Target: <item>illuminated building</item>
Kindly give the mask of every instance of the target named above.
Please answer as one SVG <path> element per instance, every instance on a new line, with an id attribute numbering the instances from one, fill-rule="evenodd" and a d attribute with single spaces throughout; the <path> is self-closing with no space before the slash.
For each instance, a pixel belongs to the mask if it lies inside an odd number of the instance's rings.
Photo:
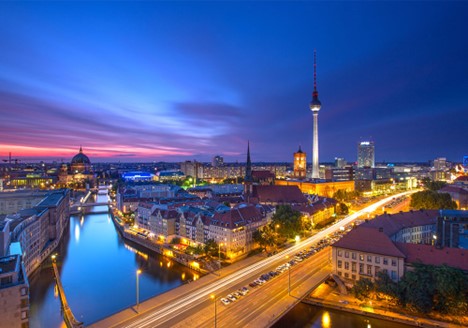
<path id="1" fill-rule="evenodd" d="M 218 167 L 223 166 L 224 162 L 224 161 L 223 157 L 222 157 L 218 155 L 217 155 L 213 157 L 212 163 L 212 167 Z"/>
<path id="2" fill-rule="evenodd" d="M 91 168 L 91 163 L 88 157 L 84 154 L 81 146 L 80 145 L 79 153 L 72 158 L 71 163 L 71 171 L 74 173 L 80 173 L 89 172 Z"/>
<path id="3" fill-rule="evenodd" d="M 343 158 L 335 158 L 335 167 L 338 168 L 344 168 L 347 164 L 346 160 Z"/>
<path id="4" fill-rule="evenodd" d="M 59 174 L 59 182 L 67 186 L 71 185 L 77 187 L 81 186 L 84 187 L 90 187 L 85 185 L 91 183 L 94 179 L 94 175 L 92 172 L 91 163 L 87 155 L 84 154 L 81 145 L 78 153 L 72 159 L 69 168 L 66 164 L 62 164 Z"/>
<path id="5" fill-rule="evenodd" d="M 313 152 L 312 163 L 312 179 L 320 179 L 319 166 L 319 148 L 318 150 L 319 145 L 318 140 L 318 113 L 321 108 L 321 103 L 318 98 L 317 84 L 316 79 L 316 51 L 314 51 L 314 90 L 312 96 L 312 100 L 309 105 L 310 109 L 313 113 L 313 144 L 312 148 Z"/>
<path id="6" fill-rule="evenodd" d="M 337 181 L 316 183 L 304 181 L 284 180 L 276 180 L 275 183 L 276 185 L 289 186 L 298 186 L 302 193 L 315 194 L 324 197 L 333 197 L 334 193 L 339 190 L 344 190 L 348 192 L 351 192 L 355 190 L 355 181 Z"/>
<path id="7" fill-rule="evenodd" d="M 468 213 L 464 211 L 426 210 L 403 212 L 394 215 L 386 214 L 382 215 L 360 225 L 346 234 L 338 241 L 332 245 L 332 260 L 333 272 L 343 280 L 352 284 L 361 278 L 375 279 L 377 272 L 385 272 L 392 280 L 399 281 L 405 272 L 412 270 L 414 265 L 419 263 L 437 266 L 446 265 L 468 271 L 468 263 L 465 259 L 467 254 L 465 249 L 442 247 L 449 245 L 442 235 L 448 236 L 459 229 L 458 224 L 467 219 Z M 452 222 L 456 223 L 457 227 L 450 226 Z"/>
<path id="8" fill-rule="evenodd" d="M 307 178 L 306 177 L 306 155 L 307 154 L 302 151 L 300 145 L 298 151 L 294 153 L 294 164 L 293 162 L 294 170 L 294 178 L 301 179 Z"/>
<path id="9" fill-rule="evenodd" d="M 375 166 L 375 151 L 374 142 L 372 141 L 361 141 L 358 145 L 358 154 L 357 156 L 358 168 L 364 168 L 366 167 L 370 168 L 374 168 Z"/>

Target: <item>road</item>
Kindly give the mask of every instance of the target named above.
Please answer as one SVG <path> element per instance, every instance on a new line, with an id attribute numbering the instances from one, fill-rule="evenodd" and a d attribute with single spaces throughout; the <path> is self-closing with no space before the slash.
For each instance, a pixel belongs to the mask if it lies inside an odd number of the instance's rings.
<path id="1" fill-rule="evenodd" d="M 331 226 L 279 253 L 224 277 L 218 279 L 197 289 L 169 301 L 141 314 L 133 315 L 126 320 L 112 326 L 117 327 L 128 327 L 133 328 L 167 326 L 171 326 L 184 321 L 192 315 L 199 312 L 206 313 L 206 320 L 213 320 L 214 314 L 214 307 L 212 303 L 213 310 L 208 310 L 210 295 L 216 295 L 222 298 L 231 291 L 248 284 L 260 275 L 285 262 L 287 256 L 292 256 L 302 249 L 310 247 L 322 239 L 361 216 L 374 211 L 380 208 L 395 197 L 406 195 L 415 191 L 410 191 L 388 197 L 352 214 Z M 232 308 L 241 307 L 242 303 L 250 305 L 237 310 L 244 315 L 231 313 L 226 319 L 220 319 L 220 325 L 240 326 L 241 322 L 248 326 L 246 311 L 250 313 L 263 313 L 274 298 L 281 298 L 284 293 L 284 280 L 288 275 L 284 273 L 279 277 L 275 278 L 278 282 L 269 282 L 264 286 L 260 287 L 261 292 L 256 291 L 240 300 L 238 304 L 231 304 Z M 312 275 L 309 274 L 307 279 L 311 279 L 312 276 L 327 265 L 330 250 L 315 255 L 304 262 L 292 268 L 293 271 L 291 275 L 292 281 L 299 281 L 299 275 L 309 270 Z M 221 303 L 217 303 L 217 307 L 221 313 L 226 311 Z M 253 297 L 256 293 L 264 295 L 258 299 Z M 252 311 L 252 304 L 257 304 L 257 311 Z M 195 326 L 204 326 L 203 319 Z M 303 266 L 305 269 L 295 269 Z M 246 301 L 253 296 L 252 301 Z"/>

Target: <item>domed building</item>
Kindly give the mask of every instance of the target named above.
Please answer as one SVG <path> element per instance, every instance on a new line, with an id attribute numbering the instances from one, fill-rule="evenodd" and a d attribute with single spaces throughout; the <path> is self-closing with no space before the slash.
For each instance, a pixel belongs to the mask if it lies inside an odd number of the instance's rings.
<path id="1" fill-rule="evenodd" d="M 84 154 L 81 146 L 80 145 L 79 153 L 74 156 L 71 161 L 70 166 L 66 164 L 62 164 L 59 175 L 59 181 L 65 186 L 73 188 L 87 188 L 91 185 L 94 185 L 94 175 L 92 171 L 91 163 L 87 155 Z"/>
<path id="2" fill-rule="evenodd" d="M 91 168 L 91 163 L 88 157 L 84 154 L 81 145 L 80 148 L 79 153 L 74 156 L 71 161 L 71 170 L 73 174 L 80 173 L 89 172 Z"/>

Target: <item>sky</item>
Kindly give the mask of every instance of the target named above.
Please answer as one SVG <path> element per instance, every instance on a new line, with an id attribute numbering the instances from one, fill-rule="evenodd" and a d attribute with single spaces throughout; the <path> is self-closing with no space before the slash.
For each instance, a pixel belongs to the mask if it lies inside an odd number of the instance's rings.
<path id="1" fill-rule="evenodd" d="M 312 98 L 314 48 L 317 52 L 317 84 L 322 107 L 319 113 L 319 157 L 321 162 L 333 161 L 335 157 L 343 157 L 349 162 L 356 161 L 358 141 L 370 139 L 375 142 L 376 161 L 428 161 L 440 156 L 459 163 L 468 150 L 468 2 L 410 2 L 208 1 L 154 1 L 132 2 L 118 1 L 34 2 L 0 2 L 0 159 L 7 159 L 9 153 L 23 161 L 36 160 L 69 161 L 81 146 L 92 161 L 210 161 L 214 155 L 222 155 L 226 162 L 245 161 L 248 140 L 250 144 L 252 161 L 291 161 L 300 144 L 310 163 L 312 150 L 312 114 L 308 106 Z"/>

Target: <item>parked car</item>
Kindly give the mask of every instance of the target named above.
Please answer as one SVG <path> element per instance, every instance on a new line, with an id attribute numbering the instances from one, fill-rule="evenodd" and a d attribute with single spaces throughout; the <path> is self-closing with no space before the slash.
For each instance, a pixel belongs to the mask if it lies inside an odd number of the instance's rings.
<path id="1" fill-rule="evenodd" d="M 224 298 L 221 298 L 221 302 L 225 305 L 229 305 L 231 303 L 228 299 Z"/>

